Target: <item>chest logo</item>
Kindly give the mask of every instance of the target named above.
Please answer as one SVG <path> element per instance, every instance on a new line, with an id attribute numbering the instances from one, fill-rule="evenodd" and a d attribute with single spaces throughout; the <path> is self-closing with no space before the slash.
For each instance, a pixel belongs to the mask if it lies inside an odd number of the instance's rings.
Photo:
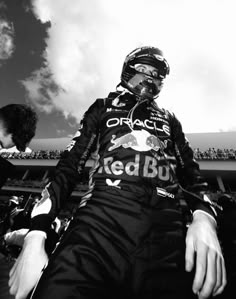
<path id="1" fill-rule="evenodd" d="M 151 134 L 147 131 L 142 129 L 143 130 L 134 130 L 129 133 L 128 133 L 116 138 L 116 135 L 112 135 L 112 139 L 111 141 L 112 145 L 108 148 L 108 151 L 112 151 L 117 148 L 121 146 L 124 148 L 131 148 L 137 151 L 147 151 L 152 150 L 157 151 L 161 148 L 165 148 L 167 145 L 167 139 L 163 142 L 157 138 L 157 136 Z"/>

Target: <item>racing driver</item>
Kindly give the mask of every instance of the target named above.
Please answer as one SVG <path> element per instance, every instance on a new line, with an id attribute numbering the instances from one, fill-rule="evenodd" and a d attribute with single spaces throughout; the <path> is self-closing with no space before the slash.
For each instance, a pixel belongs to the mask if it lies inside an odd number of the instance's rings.
<path id="1" fill-rule="evenodd" d="M 226 277 L 224 260 L 217 236 L 217 209 L 204 193 L 206 185 L 200 174 L 199 166 L 193 158 L 193 152 L 175 115 L 157 105 L 155 99 L 159 96 L 164 80 L 169 73 L 169 66 L 161 51 L 157 48 L 148 46 L 135 49 L 126 57 L 121 74 L 121 80 L 116 89 L 105 98 L 97 99 L 86 112 L 72 141 L 65 151 L 56 168 L 53 178 L 43 191 L 41 200 L 32 210 L 32 223 L 30 231 L 25 238 L 22 251 L 11 271 L 9 283 L 11 293 L 18 299 L 24 299 L 29 293 L 35 299 L 55 298 L 59 299 L 74 298 L 156 298 L 175 299 L 208 298 L 222 293 L 226 283 Z M 86 162 L 93 152 L 97 154 L 90 176 L 90 189 L 82 200 L 68 228 L 54 251 L 48 260 L 44 247 L 47 232 L 65 200 L 69 197 L 75 185 L 82 177 Z M 180 200 L 183 193 L 192 216 L 190 225 L 185 224 Z M 44 273 L 39 280 L 41 269 Z"/>

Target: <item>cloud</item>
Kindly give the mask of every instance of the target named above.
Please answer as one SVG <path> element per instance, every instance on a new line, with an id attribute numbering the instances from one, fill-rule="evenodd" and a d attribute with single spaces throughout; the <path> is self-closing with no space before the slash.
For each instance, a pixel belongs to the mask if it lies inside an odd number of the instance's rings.
<path id="1" fill-rule="evenodd" d="M 14 40 L 14 33 L 15 35 L 13 24 L 7 20 L 7 17 L 6 17 L 4 12 L 6 8 L 5 4 L 4 3 L 0 3 L 0 11 L 1 9 L 0 18 L 0 67 L 5 60 L 9 59 L 12 55 L 15 49 Z"/>
<path id="2" fill-rule="evenodd" d="M 79 120 L 90 104 L 98 97 L 103 97 L 119 83 L 120 73 L 125 56 L 136 47 L 147 44 L 157 46 L 163 49 L 171 68 L 171 72 L 158 101 L 161 105 L 174 111 L 182 122 L 186 132 L 201 132 L 225 130 L 232 130 L 234 118 L 236 91 L 235 81 L 236 71 L 235 67 L 236 61 L 235 55 L 236 47 L 232 40 L 236 23 L 234 16 L 234 0 L 224 2 L 212 0 L 187 1 L 161 0 L 119 0 L 92 0 L 88 1 L 78 0 L 56 0 L 34 0 L 33 5 L 35 16 L 44 23 L 51 22 L 46 41 L 47 47 L 43 56 L 47 62 L 46 67 L 35 72 L 24 83 L 31 100 L 47 112 L 57 109 L 63 111 L 65 116 L 72 115 Z"/>
<path id="3" fill-rule="evenodd" d="M 52 99 L 56 96 L 63 91 L 53 79 L 53 77 L 50 71 L 47 67 L 43 67 L 38 70 L 34 71 L 31 76 L 26 80 L 21 80 L 21 82 L 26 89 L 29 100 L 30 99 L 34 101 L 34 105 L 38 108 L 39 111 L 49 113 L 56 109 Z"/>

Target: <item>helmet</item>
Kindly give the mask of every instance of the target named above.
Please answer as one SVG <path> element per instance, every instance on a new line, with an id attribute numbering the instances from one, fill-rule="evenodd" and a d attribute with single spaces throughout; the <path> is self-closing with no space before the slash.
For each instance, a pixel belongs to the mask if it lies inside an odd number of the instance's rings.
<path id="1" fill-rule="evenodd" d="M 162 51 L 157 48 L 148 46 L 135 49 L 131 53 L 127 55 L 125 61 L 123 65 L 121 76 L 121 85 L 126 88 L 133 93 L 142 98 L 153 99 L 157 97 L 160 91 L 162 86 L 162 82 L 169 73 L 169 66 L 166 60 L 163 56 Z M 137 71 L 134 66 L 137 64 L 146 64 L 155 67 L 158 71 L 157 77 Z"/>

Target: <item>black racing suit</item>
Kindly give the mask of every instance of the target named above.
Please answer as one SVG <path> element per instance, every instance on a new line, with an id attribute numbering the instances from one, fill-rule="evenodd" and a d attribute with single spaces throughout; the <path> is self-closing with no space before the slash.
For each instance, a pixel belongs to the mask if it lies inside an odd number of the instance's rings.
<path id="1" fill-rule="evenodd" d="M 79 130 L 56 167 L 54 179 L 44 191 L 41 208 L 45 205 L 45 210 L 42 215 L 37 215 L 37 207 L 33 216 L 31 229 L 47 230 L 60 208 L 61 204 L 70 194 L 76 182 L 81 178 L 85 164 L 92 152 L 97 152 L 97 158 L 92 173 L 91 193 L 85 197 L 59 245 L 53 254 L 34 294 L 33 298 L 51 298 L 55 295 L 58 299 L 71 298 L 191 298 L 191 275 L 184 272 L 185 230 L 180 205 L 176 197 L 179 181 L 186 187 L 198 184 L 201 180 L 198 164 L 193 160 L 193 152 L 182 131 L 181 125 L 174 115 L 163 109 L 158 108 L 156 104 L 147 100 L 137 101 L 136 97 L 129 93 L 121 94 L 116 92 L 110 93 L 107 99 L 97 99 L 85 114 Z M 214 215 L 209 204 L 195 198 L 188 201 L 191 210 L 202 209 Z M 52 205 L 47 205 L 50 200 Z"/>

